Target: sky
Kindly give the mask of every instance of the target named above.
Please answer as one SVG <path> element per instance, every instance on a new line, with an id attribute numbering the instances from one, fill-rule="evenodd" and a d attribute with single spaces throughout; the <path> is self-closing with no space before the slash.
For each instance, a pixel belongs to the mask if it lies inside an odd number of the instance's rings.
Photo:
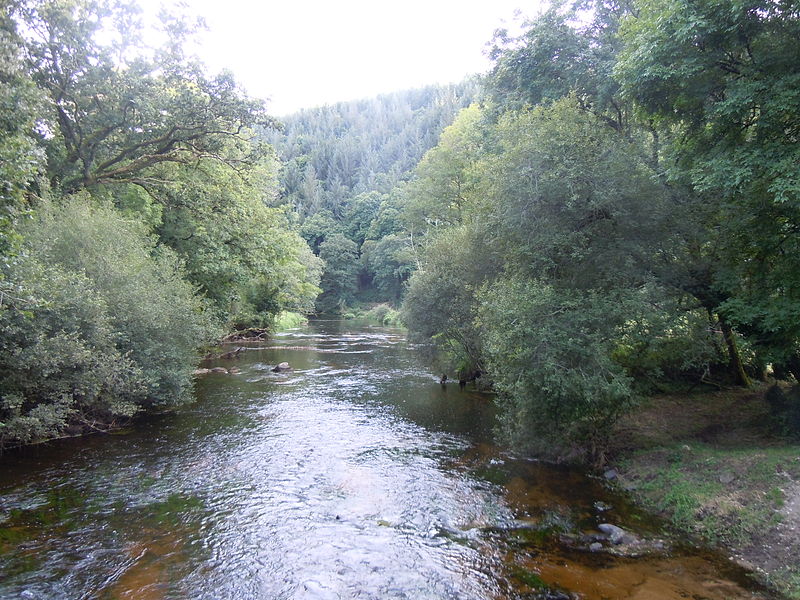
<path id="1" fill-rule="evenodd" d="M 460 81 L 469 74 L 485 72 L 491 66 L 485 52 L 496 28 L 505 27 L 513 29 L 518 20 L 514 15 L 535 16 L 539 0 L 330 0 L 187 0 L 183 11 L 204 17 L 209 29 L 195 51 L 213 72 L 229 68 L 251 96 L 267 99 L 269 111 L 278 117 L 301 109 L 436 83 L 451 83 Z M 156 14 L 163 0 L 139 0 L 147 16 Z"/>

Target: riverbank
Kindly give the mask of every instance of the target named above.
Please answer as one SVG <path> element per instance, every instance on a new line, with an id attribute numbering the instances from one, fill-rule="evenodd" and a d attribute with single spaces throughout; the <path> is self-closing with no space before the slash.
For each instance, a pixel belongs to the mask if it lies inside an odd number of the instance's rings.
<path id="1" fill-rule="evenodd" d="M 654 396 L 619 424 L 615 437 L 612 464 L 617 483 L 645 507 L 664 516 L 678 533 L 693 541 L 722 549 L 737 562 L 753 570 L 757 578 L 787 598 L 800 600 L 800 445 L 774 435 L 765 387 L 754 390 L 729 390 L 684 396 Z"/>

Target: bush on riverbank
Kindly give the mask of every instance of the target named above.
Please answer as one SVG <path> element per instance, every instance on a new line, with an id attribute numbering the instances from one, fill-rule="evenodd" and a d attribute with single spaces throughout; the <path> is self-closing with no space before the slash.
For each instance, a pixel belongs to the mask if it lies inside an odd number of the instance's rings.
<path id="1" fill-rule="evenodd" d="M 387 303 L 382 303 L 369 306 L 360 306 L 349 309 L 342 314 L 342 318 L 349 320 L 364 320 L 386 326 L 391 327 L 404 327 L 400 312 Z"/>
<path id="2" fill-rule="evenodd" d="M 187 399 L 197 347 L 220 334 L 205 310 L 205 303 L 196 296 L 193 286 L 184 279 L 182 268 L 174 252 L 156 243 L 141 223 L 124 218 L 112 208 L 93 205 L 87 197 L 72 197 L 59 206 L 45 203 L 20 231 L 25 238 L 18 255 L 3 266 L 4 301 L 0 307 L 0 448 L 39 441 L 89 429 L 103 429 L 142 410 L 174 407 Z"/>

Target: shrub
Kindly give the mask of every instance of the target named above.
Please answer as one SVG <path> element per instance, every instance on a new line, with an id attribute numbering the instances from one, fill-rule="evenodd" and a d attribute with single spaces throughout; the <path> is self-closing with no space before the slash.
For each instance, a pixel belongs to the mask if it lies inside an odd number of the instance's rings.
<path id="1" fill-rule="evenodd" d="M 124 218 L 111 208 L 92 206 L 86 197 L 68 199 L 63 205 L 45 204 L 21 230 L 25 239 L 18 257 L 4 266 L 5 303 L 0 306 L 0 447 L 43 440 L 63 433 L 70 426 L 103 427 L 121 417 L 129 417 L 144 409 L 173 407 L 187 400 L 192 366 L 197 357 L 196 348 L 218 334 L 192 287 L 185 280 L 175 253 L 155 244 L 140 224 Z"/>
<path id="2" fill-rule="evenodd" d="M 623 293 L 565 291 L 541 282 L 520 277 L 507 277 L 485 287 L 480 294 L 479 324 L 483 332 L 488 368 L 500 393 L 501 427 L 508 440 L 517 446 L 541 453 L 558 454 L 577 448 L 588 450 L 591 459 L 602 461 L 604 448 L 613 422 L 633 405 L 634 395 L 629 377 L 611 356 L 625 321 L 626 300 Z"/>

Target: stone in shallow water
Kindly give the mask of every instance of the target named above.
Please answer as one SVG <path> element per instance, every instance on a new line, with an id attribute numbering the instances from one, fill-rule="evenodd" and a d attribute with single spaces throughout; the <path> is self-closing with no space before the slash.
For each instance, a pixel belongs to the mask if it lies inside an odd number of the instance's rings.
<path id="1" fill-rule="evenodd" d="M 608 536 L 609 540 L 615 545 L 620 543 L 627 542 L 626 538 L 634 538 L 623 529 L 610 523 L 604 523 L 597 526 L 599 530 Z"/>

